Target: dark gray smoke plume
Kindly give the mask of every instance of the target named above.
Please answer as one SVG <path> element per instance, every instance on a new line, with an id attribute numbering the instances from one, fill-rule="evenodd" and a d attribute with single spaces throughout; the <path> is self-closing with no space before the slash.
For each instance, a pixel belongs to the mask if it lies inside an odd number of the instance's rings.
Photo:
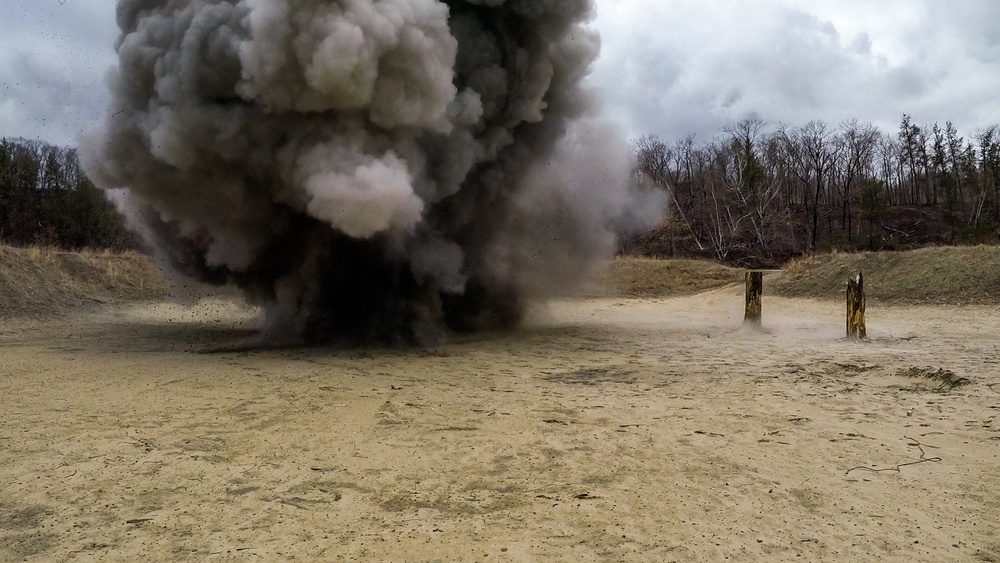
<path id="1" fill-rule="evenodd" d="M 120 0 L 117 4 L 119 65 L 109 78 L 113 99 L 110 115 L 82 143 L 86 170 L 99 186 L 117 191 L 118 205 L 166 263 L 184 275 L 213 284 L 236 284 L 252 301 L 268 307 L 271 336 L 321 339 L 417 339 L 438 328 L 459 331 L 508 326 L 520 319 L 525 299 L 554 294 L 573 285 L 614 246 L 613 226 L 629 208 L 627 153 L 615 132 L 590 120 L 595 100 L 580 84 L 599 51 L 599 39 L 585 25 L 592 12 L 592 0 Z"/>

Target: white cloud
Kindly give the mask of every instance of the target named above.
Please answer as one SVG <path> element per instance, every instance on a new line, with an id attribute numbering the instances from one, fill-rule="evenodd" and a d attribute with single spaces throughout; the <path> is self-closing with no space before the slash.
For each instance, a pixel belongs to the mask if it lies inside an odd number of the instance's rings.
<path id="1" fill-rule="evenodd" d="M 631 134 L 655 133 L 671 139 L 695 133 L 702 139 L 716 136 L 725 125 L 752 114 L 772 124 L 798 125 L 819 118 L 833 125 L 850 118 L 873 122 L 893 132 L 903 112 L 912 114 L 917 123 L 952 120 L 967 133 L 1000 120 L 991 98 L 1000 90 L 1000 33 L 992 24 L 1000 19 L 1000 3 L 984 0 L 947 3 L 930 0 L 889 0 L 877 3 L 864 0 L 817 0 L 806 3 L 789 0 L 632 0 L 615 3 L 599 0 L 599 15 L 595 25 L 602 32 L 605 48 L 593 79 L 605 93 L 609 115 L 623 122 Z"/>
<path id="2" fill-rule="evenodd" d="M 591 80 L 604 92 L 608 114 L 634 136 L 653 132 L 672 139 L 693 133 L 704 139 L 717 135 L 725 125 L 754 113 L 769 122 L 798 125 L 815 118 L 834 124 L 849 118 L 875 122 L 886 130 L 894 130 L 902 113 L 911 113 L 916 123 L 951 120 L 968 136 L 977 128 L 1000 121 L 996 100 L 1000 87 L 1000 1 L 880 0 L 597 0 L 599 14 L 594 25 L 602 34 L 603 52 Z M 13 2 L 0 19 L 0 136 L 23 136 L 63 144 L 74 144 L 78 133 L 106 110 L 105 70 L 114 64 L 115 3 L 109 0 L 26 0 Z"/>
<path id="3" fill-rule="evenodd" d="M 104 112 L 107 98 L 103 77 L 106 71 L 115 61 L 113 46 L 116 36 L 114 3 L 105 0 L 35 0 L 19 2 L 0 19 L 0 90 L 3 100 L 0 104 L 0 136 L 36 138 L 63 145 L 75 144 L 77 135 Z"/>

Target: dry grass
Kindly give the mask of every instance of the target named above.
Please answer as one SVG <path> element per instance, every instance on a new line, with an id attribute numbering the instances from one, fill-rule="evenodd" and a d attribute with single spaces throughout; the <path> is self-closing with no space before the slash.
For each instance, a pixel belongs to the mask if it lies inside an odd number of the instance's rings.
<path id="1" fill-rule="evenodd" d="M 802 259 L 788 265 L 782 273 L 768 282 L 767 292 L 783 296 L 843 299 L 847 279 L 860 271 L 864 271 L 866 292 L 869 300 L 907 304 L 979 305 L 1000 303 L 1000 247 L 990 246 L 969 247 L 933 247 L 904 252 L 889 252 L 823 255 Z"/>
<path id="2" fill-rule="evenodd" d="M 1000 247 L 990 246 L 969 247 L 933 247 L 904 252 L 888 252 L 818 255 L 794 261 L 781 272 L 767 277 L 765 281 L 765 293 L 779 296 L 843 300 L 847 279 L 860 271 L 864 272 L 868 301 L 907 304 L 984 305 L 1000 304 Z M 743 281 L 743 270 L 730 268 L 709 262 L 689 260 L 659 260 L 640 258 L 619 258 L 609 263 L 599 276 L 602 288 L 591 295 L 649 298 L 691 294 Z"/>
<path id="3" fill-rule="evenodd" d="M 70 252 L 43 247 L 15 248 L 0 245 L 0 316 L 48 316 L 62 309 L 86 304 L 161 299 L 165 294 L 165 288 L 149 258 L 137 253 L 114 253 L 106 251 Z"/>
<path id="4" fill-rule="evenodd" d="M 590 293 L 595 295 L 640 298 L 650 298 L 689 295 L 735 283 L 743 283 L 743 271 L 706 261 L 690 260 L 661 260 L 646 258 L 623 257 L 612 260 L 598 275 L 598 289 Z"/>
<path id="5" fill-rule="evenodd" d="M 765 279 L 765 294 L 843 300 L 846 280 L 859 271 L 865 271 L 868 300 L 909 304 L 926 303 L 958 305 L 965 304 L 1000 304 L 1000 247 L 980 246 L 976 247 L 937 247 L 897 253 L 890 252 L 822 255 L 802 259 L 789 264 L 784 271 Z M 0 245 L 0 316 L 47 316 L 66 308 L 95 303 L 112 303 L 163 299 L 166 288 L 149 258 L 137 253 L 114 253 L 103 251 L 70 252 L 38 247 L 19 249 Z M 636 298 L 652 298 L 689 295 L 744 281 L 742 270 L 698 260 L 660 260 L 645 258 L 617 258 L 602 269 L 588 295 Z"/>

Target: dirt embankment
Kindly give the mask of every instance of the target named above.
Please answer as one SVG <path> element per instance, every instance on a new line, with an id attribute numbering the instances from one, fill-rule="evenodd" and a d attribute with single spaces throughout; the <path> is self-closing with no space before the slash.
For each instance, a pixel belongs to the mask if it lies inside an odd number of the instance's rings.
<path id="1" fill-rule="evenodd" d="M 620 257 L 609 262 L 599 273 L 590 296 L 602 297 L 650 298 L 691 295 L 725 286 L 740 280 L 743 271 L 711 262 L 685 259 L 665 260 L 634 257 Z"/>
<path id="2" fill-rule="evenodd" d="M 165 295 L 164 285 L 150 259 L 138 253 L 115 253 L 99 251 L 73 252 L 34 247 L 23 249 L 0 245 L 0 317 L 22 316 L 33 317 L 49 316 L 61 310 L 90 304 L 130 302 L 162 299 Z"/>
<path id="3" fill-rule="evenodd" d="M 1000 247 L 978 246 L 974 247 L 936 247 L 904 252 L 874 252 L 818 255 L 794 261 L 782 271 L 768 276 L 765 291 L 768 295 L 841 300 L 847 279 L 862 270 L 865 274 L 868 299 L 875 302 L 910 304 L 984 305 L 1000 304 Z M 19 249 L 0 245 L 0 317 L 22 316 L 43 317 L 83 305 L 162 300 L 167 290 L 150 258 L 138 253 L 71 252 L 40 248 Z M 743 270 L 699 260 L 662 260 L 629 257 L 613 259 L 601 270 L 585 292 L 588 297 L 654 298 L 686 296 L 743 282 Z"/>
<path id="4" fill-rule="evenodd" d="M 863 271 L 868 299 L 877 302 L 907 304 L 988 305 L 1000 303 L 1000 247 L 990 246 L 970 247 L 935 247 L 903 252 L 875 252 L 826 254 L 800 259 L 788 264 L 782 271 L 769 275 L 765 284 L 765 294 L 789 297 L 842 300 L 847 279 Z M 643 258 L 621 258 L 610 262 L 599 276 L 604 296 L 652 298 L 689 295 L 734 283 L 742 283 L 744 271 L 708 262 L 689 260 L 658 260 Z"/>
<path id="5" fill-rule="evenodd" d="M 931 247 L 905 252 L 869 252 L 850 254 L 827 254 L 799 260 L 787 265 L 781 274 L 771 280 L 767 289 L 775 294 L 787 297 L 799 297 L 843 299 L 847 279 L 861 272 L 865 275 L 866 292 L 870 301 L 905 304 L 978 305 L 1000 304 L 1000 246 L 976 246 L 972 247 Z"/>

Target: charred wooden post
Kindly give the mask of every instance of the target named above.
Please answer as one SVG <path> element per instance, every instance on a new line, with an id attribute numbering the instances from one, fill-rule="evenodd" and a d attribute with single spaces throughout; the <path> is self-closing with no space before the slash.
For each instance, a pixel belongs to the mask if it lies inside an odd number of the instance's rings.
<path id="1" fill-rule="evenodd" d="M 759 271 L 748 271 L 745 278 L 746 290 L 745 313 L 744 324 L 750 324 L 759 328 L 762 323 L 762 300 L 763 278 L 763 272 Z"/>
<path id="2" fill-rule="evenodd" d="M 859 272 L 857 276 L 848 280 L 846 294 L 847 318 L 847 334 L 848 338 L 865 339 L 866 335 L 865 316 L 866 300 L 864 289 L 864 285 L 863 272 Z"/>

